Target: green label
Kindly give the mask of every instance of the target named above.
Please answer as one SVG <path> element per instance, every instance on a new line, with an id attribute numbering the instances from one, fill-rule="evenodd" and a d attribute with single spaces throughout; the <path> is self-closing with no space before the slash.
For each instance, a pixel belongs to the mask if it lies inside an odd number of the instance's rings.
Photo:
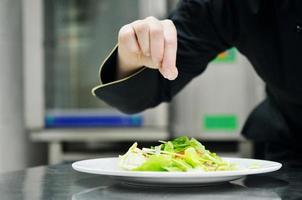
<path id="1" fill-rule="evenodd" d="M 206 115 L 205 117 L 204 115 L 203 124 L 204 130 L 209 131 L 235 131 L 238 127 L 238 123 L 237 116 L 233 115 Z"/>
<path id="2" fill-rule="evenodd" d="M 214 60 L 213 62 L 216 63 L 231 63 L 235 61 L 236 57 L 236 49 L 234 48 L 232 48 L 228 50 L 219 54 Z"/>

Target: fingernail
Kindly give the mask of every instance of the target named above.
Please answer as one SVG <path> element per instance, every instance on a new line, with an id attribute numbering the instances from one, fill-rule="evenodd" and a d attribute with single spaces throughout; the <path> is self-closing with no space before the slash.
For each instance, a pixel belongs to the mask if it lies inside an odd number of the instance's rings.
<path id="1" fill-rule="evenodd" d="M 174 70 L 170 68 L 169 73 L 170 71 L 169 75 L 170 73 L 170 77 L 173 77 L 175 73 L 175 71 Z"/>
<path id="2" fill-rule="evenodd" d="M 174 80 L 175 78 L 175 74 L 174 73 L 170 73 L 169 76 L 169 80 Z"/>
<path id="3" fill-rule="evenodd" d="M 171 77 L 170 73 L 167 73 L 167 70 L 164 74 L 164 77 L 169 80 L 171 79 Z"/>
<path id="4" fill-rule="evenodd" d="M 176 77 L 175 74 L 171 74 L 173 75 L 170 75 L 169 79 L 171 80 L 175 80 Z"/>
<path id="5" fill-rule="evenodd" d="M 176 68 L 173 68 L 172 71 L 173 71 L 171 75 L 172 80 L 175 80 L 177 78 L 178 74 L 178 72 Z"/>
<path id="6" fill-rule="evenodd" d="M 172 80 L 171 77 L 167 77 L 165 78 L 171 81 Z"/>

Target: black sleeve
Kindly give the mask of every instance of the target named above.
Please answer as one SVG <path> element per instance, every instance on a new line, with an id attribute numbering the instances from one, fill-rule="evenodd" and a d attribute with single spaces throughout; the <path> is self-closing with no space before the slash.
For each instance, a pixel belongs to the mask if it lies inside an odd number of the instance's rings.
<path id="1" fill-rule="evenodd" d="M 102 84 L 93 89 L 93 94 L 106 102 L 110 105 L 117 108 L 123 112 L 128 113 L 136 113 L 157 105 L 162 102 L 170 101 L 172 97 L 176 94 L 190 81 L 204 71 L 208 63 L 219 53 L 231 47 L 236 38 L 236 34 L 230 31 L 238 29 L 232 26 L 237 23 L 233 18 L 233 9 L 234 5 L 228 4 L 232 0 L 182 0 L 179 4 L 176 10 L 169 17 L 174 23 L 176 27 L 178 39 L 177 62 L 177 66 L 179 73 L 178 77 L 174 81 L 170 81 L 162 77 L 160 73 L 156 70 L 147 68 L 143 68 L 131 76 L 121 80 L 115 81 L 114 76 L 116 72 L 116 57 L 118 47 L 114 49 L 112 53 L 101 67 L 100 74 Z M 224 29 L 222 33 L 221 28 Z"/>

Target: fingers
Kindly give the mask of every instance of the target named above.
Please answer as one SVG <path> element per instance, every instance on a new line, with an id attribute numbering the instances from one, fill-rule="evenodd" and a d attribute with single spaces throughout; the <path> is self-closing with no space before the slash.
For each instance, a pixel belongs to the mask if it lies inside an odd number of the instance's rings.
<path id="1" fill-rule="evenodd" d="M 177 43 L 177 34 L 176 29 L 172 21 L 170 20 L 166 20 L 162 21 L 164 29 L 164 35 L 165 39 L 164 46 L 164 56 L 162 62 L 162 69 L 163 71 L 166 75 L 169 80 L 174 80 L 178 75 L 178 71 L 176 67 L 176 63 Z"/>
<path id="2" fill-rule="evenodd" d="M 163 59 L 164 49 L 164 36 L 163 27 L 159 20 L 153 17 L 150 17 L 146 19 L 149 21 L 149 30 L 150 42 L 150 46 L 151 58 L 156 67 L 160 68 Z"/>
<path id="3" fill-rule="evenodd" d="M 166 20 L 160 21 L 153 17 L 149 17 L 143 20 L 138 20 L 130 24 L 126 25 L 122 27 L 119 33 L 119 44 L 123 44 L 123 48 L 127 51 L 133 52 L 137 54 L 137 57 L 140 63 L 151 68 L 157 68 L 164 77 L 170 80 L 173 80 L 177 77 L 178 73 L 176 66 L 177 37 L 176 28 L 171 20 Z"/>
<path id="4" fill-rule="evenodd" d="M 138 54 L 140 53 L 140 48 L 138 44 L 135 32 L 133 28 L 130 24 L 127 24 L 120 29 L 119 34 L 119 44 L 121 44 L 122 43 L 124 47 L 130 51 L 130 52 Z"/>
<path id="5" fill-rule="evenodd" d="M 132 26 L 135 32 L 138 42 L 139 45 L 142 52 L 145 56 L 150 56 L 150 45 L 149 28 L 149 24 L 144 20 L 138 20 L 134 22 L 133 21 Z"/>

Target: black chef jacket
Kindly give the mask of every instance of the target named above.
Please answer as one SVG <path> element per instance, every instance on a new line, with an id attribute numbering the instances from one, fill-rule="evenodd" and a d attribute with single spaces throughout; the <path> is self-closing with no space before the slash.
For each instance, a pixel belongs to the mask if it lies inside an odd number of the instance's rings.
<path id="1" fill-rule="evenodd" d="M 231 47 L 235 47 L 249 59 L 259 76 L 265 81 L 267 90 L 267 98 L 252 112 L 245 125 L 242 132 L 248 138 L 258 141 L 270 142 L 269 150 L 273 155 L 277 150 L 284 154 L 290 150 L 292 154 L 288 157 L 302 160 L 302 70 L 302 0 L 182 0 L 176 10 L 171 14 L 170 18 L 176 26 L 178 38 L 177 65 L 179 72 L 178 79 L 171 81 L 163 78 L 157 70 L 143 68 L 131 76 L 121 80 L 115 81 L 116 63 L 116 47 L 101 67 L 100 74 L 102 84 L 93 89 L 94 94 L 109 104 L 127 113 L 135 113 L 157 105 L 162 102 L 168 101 L 190 81 L 204 71 L 208 63 L 219 53 Z"/>

